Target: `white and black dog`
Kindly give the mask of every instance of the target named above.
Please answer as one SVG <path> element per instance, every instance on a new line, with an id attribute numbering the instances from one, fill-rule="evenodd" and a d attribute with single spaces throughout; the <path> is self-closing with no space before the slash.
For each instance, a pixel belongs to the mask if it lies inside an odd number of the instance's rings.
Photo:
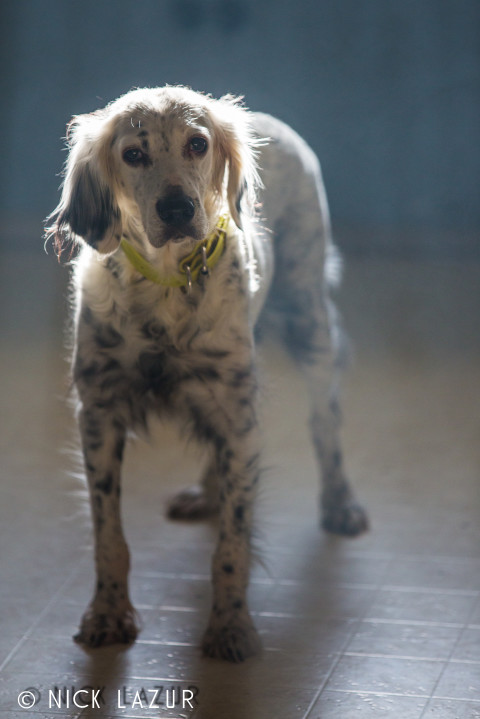
<path id="1" fill-rule="evenodd" d="M 144 425 L 150 412 L 176 415 L 192 435 L 208 445 L 210 458 L 199 487 L 182 491 L 170 504 L 169 515 L 177 519 L 219 514 L 219 539 L 213 559 L 213 607 L 202 647 L 206 655 L 239 662 L 258 650 L 259 642 L 246 602 L 249 567 L 251 514 L 260 472 L 254 328 L 264 302 L 277 313 L 286 343 L 306 375 L 311 405 L 311 431 L 323 482 L 321 497 L 322 526 L 328 531 L 353 536 L 367 529 L 367 517 L 355 500 L 344 473 L 338 433 L 339 416 L 335 387 L 336 334 L 328 291 L 330 261 L 335 254 L 330 235 L 328 210 L 319 164 L 313 152 L 293 130 L 270 116 L 248 112 L 235 97 L 227 96 L 218 100 L 182 87 L 134 90 L 98 111 L 73 118 L 68 129 L 69 151 L 61 200 L 50 218 L 49 237 L 53 237 L 59 251 L 68 242 L 80 243 L 81 251 L 75 260 L 73 278 L 76 293 L 73 374 L 85 466 L 93 515 L 97 580 L 93 598 L 82 619 L 76 640 L 91 647 L 135 639 L 137 628 L 128 589 L 129 554 L 120 522 L 120 472 L 127 430 Z"/>

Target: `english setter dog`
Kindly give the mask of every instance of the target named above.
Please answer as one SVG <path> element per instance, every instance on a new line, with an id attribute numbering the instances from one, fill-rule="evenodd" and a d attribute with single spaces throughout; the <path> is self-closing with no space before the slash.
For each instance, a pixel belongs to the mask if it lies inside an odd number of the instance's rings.
<path id="1" fill-rule="evenodd" d="M 292 129 L 270 116 L 248 112 L 237 99 L 227 95 L 218 100 L 182 87 L 134 90 L 94 113 L 74 117 L 68 128 L 69 151 L 61 199 L 51 217 L 48 232 L 59 250 L 72 241 L 82 248 L 74 262 L 75 334 L 72 371 L 95 536 L 96 588 L 75 640 L 90 647 L 134 640 L 138 630 L 128 588 L 129 556 L 120 521 L 120 476 L 127 430 L 144 425 L 150 412 L 176 415 L 190 434 L 208 446 L 210 456 L 199 486 L 181 491 L 169 504 L 169 517 L 186 519 L 218 514 L 219 536 L 213 559 L 213 605 L 202 647 L 205 655 L 238 662 L 259 651 L 259 640 L 247 606 L 252 507 L 260 473 L 260 445 L 257 415 L 257 389 L 254 329 L 264 302 L 275 312 L 287 345 L 305 374 L 311 405 L 311 432 L 323 482 L 321 512 L 323 528 L 337 534 L 356 535 L 368 528 L 366 513 L 356 502 L 344 472 L 338 435 L 339 415 L 336 393 L 336 334 L 328 291 L 329 270 L 334 251 L 330 236 L 329 217 L 319 164 L 312 150 Z"/>

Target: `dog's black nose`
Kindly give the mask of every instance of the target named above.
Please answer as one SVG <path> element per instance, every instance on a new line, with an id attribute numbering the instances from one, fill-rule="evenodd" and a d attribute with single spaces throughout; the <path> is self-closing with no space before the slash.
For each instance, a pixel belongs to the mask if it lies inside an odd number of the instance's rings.
<path id="1" fill-rule="evenodd" d="M 193 217 L 195 213 L 195 206 L 193 200 L 182 193 L 176 193 L 165 196 L 156 202 L 156 210 L 161 220 L 168 225 L 181 227 L 190 221 Z"/>

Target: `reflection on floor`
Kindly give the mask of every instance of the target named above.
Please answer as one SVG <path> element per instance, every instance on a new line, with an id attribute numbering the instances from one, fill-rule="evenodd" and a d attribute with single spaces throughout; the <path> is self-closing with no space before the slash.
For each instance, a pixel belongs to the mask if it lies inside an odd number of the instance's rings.
<path id="1" fill-rule="evenodd" d="M 355 541 L 327 537 L 317 527 L 315 467 L 306 429 L 306 397 L 303 385 L 287 358 L 271 345 L 263 353 L 266 472 L 256 514 L 261 560 L 253 569 L 249 603 L 264 644 L 263 656 L 236 667 L 202 659 L 198 649 L 210 601 L 209 566 L 216 533 L 213 524 L 168 523 L 163 516 L 163 501 L 178 487 L 193 482 L 199 474 L 199 455 L 190 447 L 186 453 L 173 428 L 156 425 L 151 446 L 139 440 L 128 449 L 124 474 L 124 519 L 133 559 L 132 596 L 144 623 L 136 645 L 85 652 L 70 640 L 93 586 L 88 510 L 68 452 L 75 436 L 69 410 L 64 404 L 66 368 L 60 330 L 64 322 L 64 273 L 50 256 L 2 255 L 0 284 L 1 344 L 1 552 L 0 719 L 25 717 L 33 695 L 32 716 L 191 717 L 198 719 L 363 719 L 390 716 L 396 719 L 470 719 L 480 716 L 480 332 L 480 266 L 456 264 L 351 261 L 338 300 L 356 347 L 356 361 L 344 381 L 344 440 L 349 470 L 362 501 L 369 507 L 373 530 Z M 81 708 L 92 693 L 73 694 L 82 687 L 93 687 L 93 708 Z"/>

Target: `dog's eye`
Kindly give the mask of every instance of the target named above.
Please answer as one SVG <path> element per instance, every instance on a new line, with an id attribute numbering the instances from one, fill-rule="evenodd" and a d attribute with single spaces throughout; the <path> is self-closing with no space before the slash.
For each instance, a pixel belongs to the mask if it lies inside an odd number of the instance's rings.
<path id="1" fill-rule="evenodd" d="M 144 161 L 145 157 L 144 153 L 140 149 L 136 148 L 128 148 L 123 153 L 123 158 L 126 163 L 133 165 L 137 165 Z"/>
<path id="2" fill-rule="evenodd" d="M 190 139 L 189 144 L 189 148 L 193 154 L 200 155 L 205 154 L 208 148 L 208 142 L 204 137 L 198 136 Z"/>

